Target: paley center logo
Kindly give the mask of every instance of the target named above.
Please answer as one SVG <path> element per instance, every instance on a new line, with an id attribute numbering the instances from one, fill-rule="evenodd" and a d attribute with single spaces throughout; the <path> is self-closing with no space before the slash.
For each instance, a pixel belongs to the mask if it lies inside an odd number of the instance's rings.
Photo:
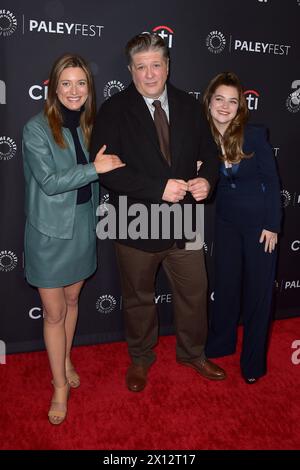
<path id="1" fill-rule="evenodd" d="M 15 31 L 17 28 L 17 20 L 13 13 L 10 11 L 5 9 L 1 9 L 0 12 L 0 36 L 6 37 L 12 35 Z"/>
<path id="2" fill-rule="evenodd" d="M 223 33 L 219 31 L 215 30 L 210 32 L 206 38 L 206 45 L 208 49 L 211 53 L 217 54 L 221 53 L 224 49 L 226 45 L 226 39 Z"/>
<path id="3" fill-rule="evenodd" d="M 0 271 L 8 272 L 13 270 L 17 265 L 18 259 L 14 252 L 10 250 L 3 250 L 1 251 L 0 252 Z"/>
<path id="4" fill-rule="evenodd" d="M 291 200 L 291 196 L 290 192 L 284 189 L 282 190 L 281 191 L 281 196 L 282 206 L 285 208 L 290 204 Z"/>
<path id="5" fill-rule="evenodd" d="M 294 80 L 291 85 L 292 92 L 289 95 L 286 101 L 286 106 L 288 110 L 289 111 L 293 113 L 299 112 L 300 108 L 300 80 Z"/>
<path id="6" fill-rule="evenodd" d="M 23 14 L 24 33 L 28 32 L 31 33 L 41 33 L 63 35 L 75 36 L 88 37 L 101 37 L 103 31 L 104 25 L 80 23 L 59 22 L 33 18 L 28 19 L 27 20 Z"/>
<path id="7" fill-rule="evenodd" d="M 28 92 L 31 99 L 36 100 L 40 100 L 42 99 L 47 100 L 48 88 L 49 79 L 45 79 L 47 80 L 43 81 L 42 85 L 36 84 L 32 85 L 29 89 Z"/>
<path id="8" fill-rule="evenodd" d="M 249 90 L 244 91 L 245 98 L 247 102 L 248 109 L 251 111 L 257 110 L 258 108 L 259 97 L 260 95 L 257 91 L 253 89 L 249 89 Z"/>
<path id="9" fill-rule="evenodd" d="M 104 87 L 103 94 L 105 99 L 107 99 L 111 97 L 113 95 L 125 89 L 125 87 L 123 83 L 118 80 L 110 80 Z"/>
<path id="10" fill-rule="evenodd" d="M 9 160 L 14 157 L 17 151 L 17 146 L 15 142 L 12 138 L 5 136 L 0 136 L 0 160 L 4 160 L 5 161 Z"/>
<path id="11" fill-rule="evenodd" d="M 102 294 L 97 300 L 96 304 L 96 308 L 100 313 L 107 314 L 111 313 L 115 308 L 117 303 L 115 298 L 113 295 L 109 294 Z"/>
<path id="12" fill-rule="evenodd" d="M 300 203 L 300 193 L 295 192 L 291 193 L 285 189 L 284 188 L 281 192 L 282 207 L 287 208 L 290 204 L 295 207 L 299 207 Z"/>

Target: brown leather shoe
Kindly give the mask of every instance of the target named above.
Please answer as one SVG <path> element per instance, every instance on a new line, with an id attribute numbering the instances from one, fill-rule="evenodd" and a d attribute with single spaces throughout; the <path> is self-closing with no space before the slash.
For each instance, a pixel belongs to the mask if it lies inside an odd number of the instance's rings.
<path id="1" fill-rule="evenodd" d="M 202 375 L 202 376 L 211 380 L 223 380 L 226 378 L 226 374 L 224 370 L 220 367 L 207 359 L 198 359 L 190 361 L 177 360 L 177 362 L 183 365 L 194 368 L 198 373 Z"/>
<path id="2" fill-rule="evenodd" d="M 128 369 L 126 375 L 126 382 L 127 386 L 130 391 L 138 392 L 142 391 L 145 387 L 147 383 L 147 375 L 149 368 L 149 366 L 142 364 L 137 364 L 131 363 L 131 364 Z"/>

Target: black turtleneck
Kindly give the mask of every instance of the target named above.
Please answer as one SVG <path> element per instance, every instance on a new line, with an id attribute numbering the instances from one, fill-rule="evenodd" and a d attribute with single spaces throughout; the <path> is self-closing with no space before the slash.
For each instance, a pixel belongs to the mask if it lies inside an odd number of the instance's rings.
<path id="1" fill-rule="evenodd" d="M 77 111 L 70 110 L 61 104 L 61 109 L 63 120 L 63 127 L 68 128 L 71 132 L 74 143 L 76 154 L 77 164 L 81 164 L 83 165 L 88 163 L 82 148 L 78 135 L 77 128 L 80 124 L 80 118 L 83 107 L 81 110 Z M 91 197 L 91 184 L 88 184 L 78 189 L 77 198 L 77 204 L 82 204 L 89 201 Z"/>

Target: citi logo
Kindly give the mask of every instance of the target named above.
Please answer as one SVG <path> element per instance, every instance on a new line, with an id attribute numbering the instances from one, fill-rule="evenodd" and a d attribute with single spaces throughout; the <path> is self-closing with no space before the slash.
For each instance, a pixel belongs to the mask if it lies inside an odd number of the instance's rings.
<path id="1" fill-rule="evenodd" d="M 103 92 L 104 98 L 107 99 L 111 97 L 113 95 L 125 89 L 125 87 L 122 82 L 121 82 L 117 80 L 110 80 L 105 86 Z"/>
<path id="2" fill-rule="evenodd" d="M 251 111 L 257 110 L 258 108 L 259 96 L 260 96 L 258 92 L 255 90 L 246 90 L 244 93 L 248 108 Z"/>
<path id="3" fill-rule="evenodd" d="M 294 251 L 299 251 L 300 249 L 300 240 L 294 240 L 291 244 L 291 250 Z"/>
<path id="4" fill-rule="evenodd" d="M 163 26 L 157 26 L 152 29 L 152 33 L 153 32 L 159 35 L 166 43 L 169 49 L 172 48 L 173 43 L 173 39 L 174 31 L 173 29 L 167 26 L 161 25 Z"/>
<path id="5" fill-rule="evenodd" d="M 42 99 L 47 100 L 48 88 L 49 79 L 48 79 L 43 82 L 43 86 L 39 85 L 32 85 L 29 89 L 29 95 L 31 99 L 36 100 L 40 100 Z"/>
<path id="6" fill-rule="evenodd" d="M 6 104 L 6 86 L 4 81 L 0 80 L 0 104 Z"/>
<path id="7" fill-rule="evenodd" d="M 42 309 L 41 307 L 34 307 L 30 309 L 28 314 L 30 319 L 34 320 L 37 320 L 43 318 L 43 314 Z"/>
<path id="8" fill-rule="evenodd" d="M 14 252 L 13 252 L 9 250 L 4 250 L 0 252 L 0 271 L 8 272 L 13 270 L 17 265 L 18 259 Z"/>

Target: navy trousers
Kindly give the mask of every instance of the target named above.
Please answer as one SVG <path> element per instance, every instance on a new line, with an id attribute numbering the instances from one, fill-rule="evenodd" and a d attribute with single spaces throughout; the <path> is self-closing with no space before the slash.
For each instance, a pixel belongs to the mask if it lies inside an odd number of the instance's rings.
<path id="1" fill-rule="evenodd" d="M 259 243 L 262 227 L 247 227 L 225 221 L 216 215 L 215 250 L 215 293 L 205 354 L 209 357 L 218 357 L 232 354 L 236 351 L 237 328 L 241 312 L 244 328 L 242 350 L 240 362 L 242 375 L 246 377 L 254 377 L 258 378 L 266 373 L 266 361 L 268 334 L 271 317 L 271 304 L 275 273 L 276 255 L 276 249 L 271 253 L 264 253 L 264 243 Z"/>

